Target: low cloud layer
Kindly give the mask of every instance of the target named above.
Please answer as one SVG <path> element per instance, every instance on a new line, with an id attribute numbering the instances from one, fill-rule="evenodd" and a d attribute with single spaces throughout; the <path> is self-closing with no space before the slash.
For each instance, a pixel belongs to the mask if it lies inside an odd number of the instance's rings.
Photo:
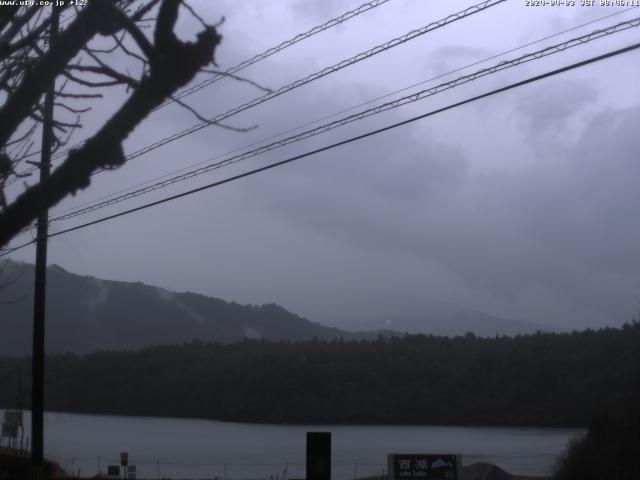
<path id="1" fill-rule="evenodd" d="M 640 165 L 636 160 L 640 139 L 634 130 L 640 122 L 640 104 L 628 78 L 637 69 L 637 53 L 515 90 L 188 198 L 51 241 L 51 261 L 76 272 L 117 279 L 142 281 L 178 291 L 190 290 L 246 303 L 277 302 L 317 321 L 328 315 L 415 312 L 434 301 L 443 301 L 505 317 L 571 328 L 620 324 L 633 318 L 640 296 L 640 221 L 638 217 Z M 229 124 L 260 127 L 247 134 L 209 128 L 139 159 L 122 169 L 96 179 L 90 190 L 66 204 L 79 203 L 241 147 L 528 42 L 612 12 L 605 9 L 589 15 L 568 9 L 527 10 L 509 1 L 501 7 L 457 23 L 302 88 L 235 117 Z M 469 5 L 396 0 L 242 72 L 248 77 L 274 88 Z M 193 2 L 213 21 L 225 13 L 224 42 L 217 57 L 222 69 L 359 4 L 289 1 L 275 5 L 225 1 L 214 9 L 209 2 Z M 338 141 L 625 44 L 625 36 L 610 39 L 482 80 L 407 107 L 372 118 L 154 194 L 153 199 Z M 210 117 L 261 94 L 254 87 L 227 79 L 189 98 L 189 102 Z M 197 122 L 188 112 L 173 107 L 152 116 L 128 143 L 128 151 Z M 447 76 L 442 81 L 624 19 L 621 15 Z M 33 252 L 25 251 L 18 258 L 31 261 Z M 198 28 L 184 19 L 181 29 Z"/>

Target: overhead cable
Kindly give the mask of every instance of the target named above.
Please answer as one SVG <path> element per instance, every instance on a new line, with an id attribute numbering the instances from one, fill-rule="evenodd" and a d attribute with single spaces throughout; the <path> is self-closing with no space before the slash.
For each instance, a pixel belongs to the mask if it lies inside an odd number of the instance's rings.
<path id="1" fill-rule="evenodd" d="M 181 91 L 154 109 L 154 111 L 162 108 L 174 102 L 213 84 L 221 79 L 237 73 L 246 68 L 313 36 L 343 23 L 392 0 L 374 0 L 365 3 L 357 7 L 327 21 L 278 44 L 224 71 Z M 68 153 L 69 150 L 77 148 L 86 142 L 82 141 L 69 148 L 57 153 L 53 157 L 54 160 Z M 33 166 L 20 173 L 20 177 L 28 175 L 38 167 Z M 60 22 L 63 23 L 71 19 L 77 13 L 74 13 Z M 8 185 L 16 181 L 15 180 L 6 183 Z"/>
<path id="2" fill-rule="evenodd" d="M 97 203 L 102 200 L 109 199 L 129 191 L 175 175 L 195 167 L 249 148 L 321 122 L 345 113 L 412 89 L 419 86 L 481 64 L 527 47 L 581 28 L 621 14 L 636 7 L 630 7 L 624 10 L 618 11 L 563 30 L 490 56 L 454 69 L 400 89 L 368 100 L 333 113 L 299 125 L 241 147 L 217 155 L 208 159 L 148 180 L 81 204 L 69 207 L 58 212 L 58 214 L 64 213 Z"/>
<path id="3" fill-rule="evenodd" d="M 155 109 L 157 110 L 171 103 L 177 99 L 181 99 L 204 88 L 209 86 L 227 76 L 234 74 L 283 50 L 326 30 L 341 24 L 359 15 L 375 8 L 391 0 L 375 0 L 363 4 L 356 8 L 351 10 L 320 25 L 315 26 L 305 32 L 298 34 L 274 47 L 269 48 L 261 53 L 234 66 L 219 74 L 213 76 L 183 90 Z"/>
<path id="4" fill-rule="evenodd" d="M 489 75 L 578 46 L 631 28 L 640 26 L 640 17 L 602 29 L 597 30 L 576 38 L 526 54 L 511 60 L 502 61 L 495 65 L 435 86 L 362 111 L 274 142 L 227 158 L 218 162 L 203 166 L 175 176 L 112 198 L 95 203 L 52 218 L 50 222 L 62 221 L 131 199 L 168 186 L 212 171 L 293 143 L 298 142 L 359 120 L 422 100 Z"/>
<path id="5" fill-rule="evenodd" d="M 482 99 L 529 84 L 581 67 L 623 54 L 640 48 L 640 42 L 569 65 L 540 74 L 466 99 L 390 125 L 377 129 L 298 155 L 218 181 L 152 202 L 60 231 L 49 234 L 48 238 L 58 236 L 140 211 L 228 183 L 290 163 L 314 155 L 379 134 L 417 121 Z M 35 242 L 31 241 L 4 251 L 0 253 L 0 258 Z"/>
<path id="6" fill-rule="evenodd" d="M 201 122 L 179 132 L 172 134 L 127 155 L 125 160 L 131 160 L 174 141 L 225 120 L 240 113 L 319 79 L 348 67 L 378 54 L 389 50 L 444 26 L 488 9 L 507 0 L 486 0 L 477 4 L 433 22 L 376 46 L 368 50 L 357 54 L 305 77 L 288 84 L 217 115 L 207 121 Z M 55 154 L 54 159 L 68 153 L 69 149 Z M 104 171 L 100 169 L 97 173 Z"/>

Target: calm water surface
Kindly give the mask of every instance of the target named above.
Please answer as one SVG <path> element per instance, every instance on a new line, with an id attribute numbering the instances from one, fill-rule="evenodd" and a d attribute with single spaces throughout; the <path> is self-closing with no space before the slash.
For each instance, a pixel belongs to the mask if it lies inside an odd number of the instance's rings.
<path id="1" fill-rule="evenodd" d="M 422 426 L 296 426 L 244 424 L 195 419 L 85 415 L 49 412 L 45 416 L 45 455 L 57 461 L 68 470 L 88 476 L 106 470 L 107 464 L 119 464 L 119 451 L 129 451 L 129 462 L 137 466 L 138 478 L 219 478 L 223 480 L 281 478 L 285 468 L 289 477 L 304 477 L 306 431 L 332 431 L 332 477 L 337 480 L 348 480 L 384 472 L 387 453 L 462 453 L 464 465 L 480 461 L 493 463 L 513 473 L 535 475 L 549 474 L 556 459 L 566 445 L 568 440 L 582 431 L 573 429 L 458 427 Z M 26 417 L 25 436 L 30 434 L 28 413 Z"/>

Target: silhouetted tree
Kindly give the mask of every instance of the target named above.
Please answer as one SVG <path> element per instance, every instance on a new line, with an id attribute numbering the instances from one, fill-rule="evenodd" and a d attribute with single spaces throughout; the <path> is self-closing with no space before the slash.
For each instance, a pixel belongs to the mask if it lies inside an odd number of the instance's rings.
<path id="1" fill-rule="evenodd" d="M 611 400 L 596 410 L 591 419 L 587 434 L 583 438 L 575 439 L 560 459 L 556 468 L 555 479 L 560 480 L 636 480 L 640 478 L 640 413 L 640 395 L 633 395 L 628 397 Z"/>
<path id="2" fill-rule="evenodd" d="M 80 125 L 77 117 L 87 109 L 77 107 L 77 101 L 100 97 L 100 88 L 125 85 L 131 92 L 127 99 L 93 136 L 69 152 L 47 180 L 30 186 L 10 203 L 1 194 L 0 211 L 0 247 L 4 246 L 18 233 L 36 219 L 41 212 L 55 205 L 64 198 L 89 185 L 91 174 L 98 170 L 118 168 L 125 160 L 122 143 L 150 112 L 171 97 L 174 92 L 192 80 L 196 73 L 213 61 L 215 50 L 221 40 L 215 26 L 208 25 L 182 0 L 90 0 L 58 34 L 54 43 L 47 44 L 47 31 L 53 17 L 40 6 L 0 7 L 0 97 L 3 102 L 0 108 L 0 192 L 20 175 L 18 168 L 32 154 L 33 136 L 42 120 L 42 100 L 45 92 L 56 78 L 56 105 L 76 118 L 70 121 L 56 117 L 54 147 L 65 145 L 71 132 Z M 173 32 L 181 5 L 200 20 L 203 26 L 195 42 L 183 42 Z M 113 61 L 117 54 L 136 61 L 140 68 L 137 78 L 118 70 Z M 150 36 L 142 25 L 153 26 Z M 71 93 L 68 86 L 83 87 Z"/>

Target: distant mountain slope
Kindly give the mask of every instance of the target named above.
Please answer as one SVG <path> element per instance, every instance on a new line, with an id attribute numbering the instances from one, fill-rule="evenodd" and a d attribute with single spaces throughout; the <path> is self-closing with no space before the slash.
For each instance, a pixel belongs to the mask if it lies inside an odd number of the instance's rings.
<path id="1" fill-rule="evenodd" d="M 470 331 L 479 336 L 489 337 L 506 335 L 510 336 L 532 334 L 539 331 L 546 332 L 561 332 L 557 328 L 532 322 L 512 320 L 442 302 L 430 302 L 426 305 L 412 309 L 419 313 L 403 312 L 398 308 L 401 313 L 392 312 L 385 314 L 350 316 L 337 316 L 322 322 L 327 325 L 339 326 L 343 329 L 356 332 L 388 330 L 398 332 L 414 334 L 429 334 L 443 336 L 450 336 L 463 335 Z"/>
<path id="2" fill-rule="evenodd" d="M 388 308 L 402 313 L 349 317 L 321 318 L 322 324 L 307 320 L 275 304 L 243 305 L 193 293 L 178 293 L 139 283 L 111 281 L 71 273 L 56 265 L 48 267 L 47 314 L 47 351 L 84 353 L 100 349 L 136 349 L 148 346 L 178 344 L 194 340 L 228 343 L 249 339 L 297 341 L 315 338 L 328 340 L 341 337 L 346 340 L 375 338 L 380 334 L 387 336 L 418 333 L 448 336 L 463 335 L 469 331 L 482 336 L 529 334 L 538 331 L 555 331 L 550 327 L 531 323 L 514 321 L 440 302 L 431 302 L 426 306 L 393 305 Z M 23 354 L 31 352 L 34 266 L 30 264 L 8 261 L 4 266 L 0 281 L 0 298 L 0 354 Z"/>
<path id="3" fill-rule="evenodd" d="M 227 343 L 246 339 L 287 340 L 353 338 L 349 333 L 306 320 L 275 304 L 256 306 L 239 304 L 192 293 L 177 293 L 144 284 L 102 280 L 92 277 L 75 275 L 56 265 L 48 267 L 47 314 L 47 326 L 46 339 L 48 352 L 89 352 L 99 349 L 136 349 L 151 345 L 178 344 L 195 340 Z M 34 265 L 9 261 L 5 266 L 2 277 L 6 280 L 15 279 L 0 290 L 0 354 L 23 354 L 31 352 Z"/>

